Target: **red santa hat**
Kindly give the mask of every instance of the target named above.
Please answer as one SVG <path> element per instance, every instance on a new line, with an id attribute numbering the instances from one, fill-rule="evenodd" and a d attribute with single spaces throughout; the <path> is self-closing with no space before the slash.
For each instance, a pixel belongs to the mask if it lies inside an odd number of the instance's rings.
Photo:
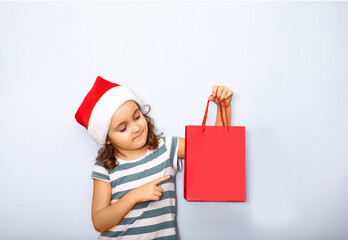
<path id="1" fill-rule="evenodd" d="M 106 144 L 105 143 L 110 124 L 112 118 L 117 109 L 125 102 L 131 100 L 135 101 L 142 109 L 143 103 L 131 90 L 125 87 L 115 83 L 106 80 L 99 76 L 98 76 L 93 86 L 84 99 L 76 113 L 75 116 L 76 121 L 86 128 L 90 136 L 100 145 Z"/>

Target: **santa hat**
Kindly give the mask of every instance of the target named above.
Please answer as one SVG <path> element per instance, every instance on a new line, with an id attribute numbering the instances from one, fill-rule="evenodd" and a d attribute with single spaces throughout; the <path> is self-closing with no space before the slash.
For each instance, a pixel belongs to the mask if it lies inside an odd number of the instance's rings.
<path id="1" fill-rule="evenodd" d="M 99 76 L 98 76 L 93 86 L 84 99 L 76 113 L 75 116 L 76 121 L 86 128 L 89 134 L 97 143 L 101 145 L 105 144 L 106 139 L 112 117 L 116 111 L 121 105 L 127 101 L 131 100 L 135 101 L 142 109 L 143 105 L 141 100 L 129 89 L 125 87 L 115 83 L 106 80 Z"/>

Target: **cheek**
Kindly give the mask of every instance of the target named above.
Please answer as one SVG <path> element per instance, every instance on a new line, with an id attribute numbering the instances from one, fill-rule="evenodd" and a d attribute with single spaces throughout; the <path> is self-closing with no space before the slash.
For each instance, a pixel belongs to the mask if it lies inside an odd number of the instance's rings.
<path id="1" fill-rule="evenodd" d="M 114 132 L 116 133 L 111 133 L 109 136 L 109 137 L 113 143 L 113 144 L 117 146 L 122 145 L 124 144 L 125 140 L 128 140 L 126 134 L 122 134 L 118 132 Z"/>
<path id="2" fill-rule="evenodd" d="M 147 132 L 148 128 L 147 122 L 145 118 L 143 118 L 143 120 L 142 124 L 144 129 L 146 129 Z"/>

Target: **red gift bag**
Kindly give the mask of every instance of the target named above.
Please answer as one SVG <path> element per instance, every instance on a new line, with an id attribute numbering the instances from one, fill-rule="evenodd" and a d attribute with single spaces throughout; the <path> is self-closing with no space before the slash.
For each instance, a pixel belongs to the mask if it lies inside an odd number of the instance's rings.
<path id="1" fill-rule="evenodd" d="M 221 103 L 219 102 L 221 117 L 224 126 L 205 126 L 210 100 L 208 100 L 202 126 L 185 126 L 185 159 L 184 192 L 184 196 L 187 201 L 245 201 L 245 126 L 228 126 L 228 122 L 225 102 L 223 100 L 226 119 L 226 126 L 223 120 Z"/>

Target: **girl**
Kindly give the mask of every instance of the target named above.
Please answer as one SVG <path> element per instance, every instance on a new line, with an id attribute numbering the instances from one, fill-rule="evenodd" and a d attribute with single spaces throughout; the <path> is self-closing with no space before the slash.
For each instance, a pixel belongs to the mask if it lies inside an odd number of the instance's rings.
<path id="1" fill-rule="evenodd" d="M 92 172 L 92 177 L 94 181 L 91 216 L 95 230 L 101 233 L 99 239 L 176 239 L 176 226 L 175 222 L 176 210 L 175 177 L 177 170 L 178 159 L 184 159 L 185 139 L 176 137 L 163 137 L 155 134 L 153 120 L 147 115 L 150 109 L 145 113 L 143 109 L 144 105 L 138 97 L 131 91 L 124 87 L 106 80 L 98 76 L 92 88 L 87 94 L 75 115 L 77 122 L 84 126 L 93 139 L 103 147 L 98 152 L 98 156 Z M 224 86 L 213 86 L 212 94 L 208 99 L 217 104 L 225 98 L 229 123 L 231 118 L 231 107 L 232 91 Z M 217 107 L 216 125 L 222 125 L 220 110 Z"/>

